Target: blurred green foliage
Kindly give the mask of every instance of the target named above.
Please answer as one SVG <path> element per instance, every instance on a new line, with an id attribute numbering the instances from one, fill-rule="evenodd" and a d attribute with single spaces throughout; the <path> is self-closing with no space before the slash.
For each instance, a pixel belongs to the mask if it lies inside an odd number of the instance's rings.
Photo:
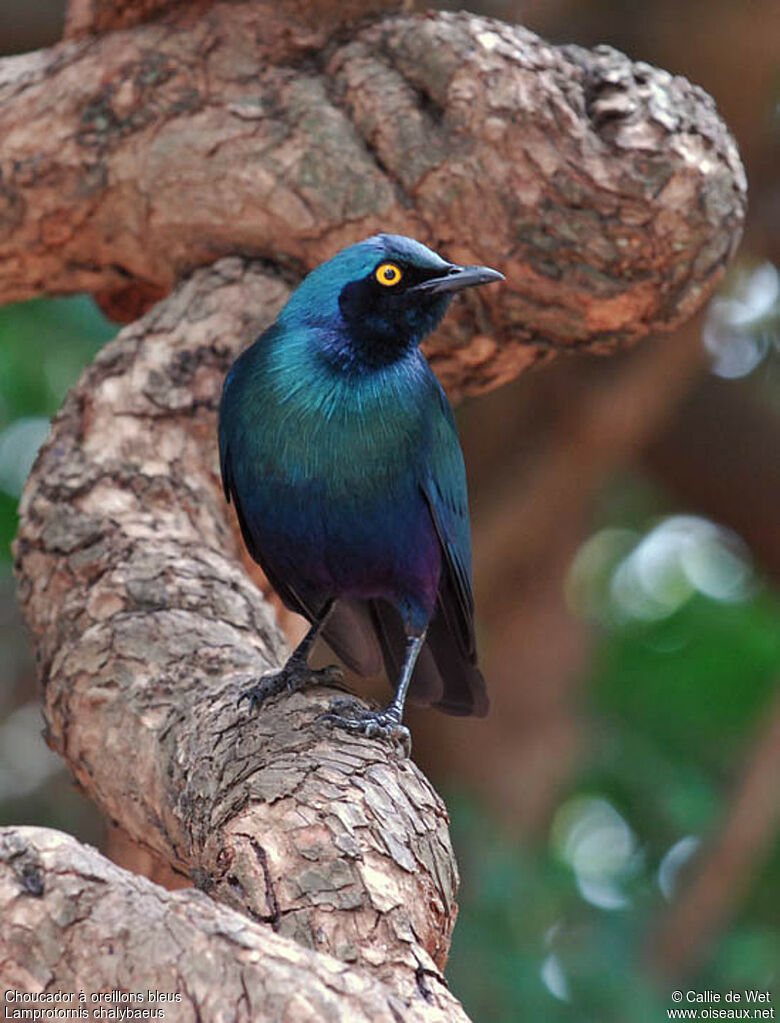
<path id="1" fill-rule="evenodd" d="M 39 299 L 0 308 L 0 434 L 13 423 L 27 417 L 51 417 L 58 409 L 66 392 L 103 343 L 115 335 L 117 328 L 104 318 L 87 295 L 61 298 Z M 10 561 L 10 545 L 17 528 L 16 508 L 18 495 L 0 489 L 0 562 Z"/>
<path id="2" fill-rule="evenodd" d="M 0 308 L 0 538 L 0 656 L 5 669 L 0 675 L 0 823 L 44 825 L 74 833 L 87 842 L 98 843 L 103 825 L 93 805 L 76 790 L 69 775 L 43 743 L 39 713 L 23 714 L 36 698 L 32 660 L 15 600 L 11 569 L 11 542 L 17 530 L 17 503 L 23 476 L 35 454 L 36 444 L 45 437 L 48 420 L 55 414 L 68 390 L 105 341 L 113 337 L 118 329 L 104 318 L 89 297 L 45 298 Z M 41 778 L 42 782 L 33 788 L 30 779 Z"/>

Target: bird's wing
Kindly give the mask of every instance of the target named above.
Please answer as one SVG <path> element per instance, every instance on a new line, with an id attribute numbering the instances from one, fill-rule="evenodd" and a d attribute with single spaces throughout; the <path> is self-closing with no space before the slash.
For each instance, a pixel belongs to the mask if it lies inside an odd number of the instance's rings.
<path id="1" fill-rule="evenodd" d="M 413 677 L 410 695 L 452 714 L 483 716 L 487 713 L 489 704 L 484 680 L 478 668 L 473 620 L 474 609 L 470 535 L 465 468 L 451 408 L 437 384 L 441 413 L 435 424 L 428 474 L 421 482 L 421 488 L 431 514 L 442 551 L 442 569 L 435 613 L 429 625 L 425 647 Z"/>
<path id="2" fill-rule="evenodd" d="M 473 624 L 474 609 L 471 547 L 465 467 L 451 410 L 445 396 L 440 392 L 439 399 L 442 414 L 436 418 L 428 475 L 421 482 L 422 490 L 430 511 L 441 546 L 443 556 L 442 579 L 439 594 L 439 603 L 462 654 L 473 664 L 477 658 Z"/>
<path id="3" fill-rule="evenodd" d="M 243 510 L 237 489 L 234 484 L 229 447 L 220 445 L 220 462 L 223 486 L 227 501 L 234 504 L 243 539 L 252 558 L 260 567 L 273 588 L 288 608 L 313 622 L 316 617 L 316 610 L 308 606 L 291 586 L 284 583 L 271 569 L 255 541 Z"/>
<path id="4" fill-rule="evenodd" d="M 226 501 L 234 504 L 243 539 L 252 558 L 258 563 L 274 589 L 287 607 L 313 622 L 317 615 L 317 609 L 307 605 L 291 586 L 284 583 L 269 567 L 268 562 L 259 548 L 240 500 L 239 489 L 236 485 L 234 469 L 229 436 L 228 393 L 236 371 L 238 360 L 230 369 L 224 381 L 219 423 L 219 449 L 221 477 Z"/>

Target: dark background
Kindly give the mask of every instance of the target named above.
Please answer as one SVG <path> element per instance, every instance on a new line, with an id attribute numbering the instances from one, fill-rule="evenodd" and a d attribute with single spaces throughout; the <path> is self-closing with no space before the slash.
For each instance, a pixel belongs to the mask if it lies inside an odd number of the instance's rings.
<path id="1" fill-rule="evenodd" d="M 652 339 L 620 356 L 565 358 L 492 394 L 465 403 L 458 412 L 471 484 L 479 633 L 494 711 L 485 722 L 453 722 L 431 713 L 414 715 L 415 756 L 448 800 L 462 873 L 461 911 L 449 969 L 450 983 L 476 1021 L 655 1021 L 666 1018 L 673 989 L 776 989 L 780 967 L 780 847 L 777 840 L 780 764 L 780 602 L 780 359 L 780 5 L 777 0 L 621 2 L 538 0 L 527 3 L 472 4 L 470 9 L 526 25 L 554 42 L 605 43 L 695 81 L 712 94 L 739 142 L 751 186 L 746 237 L 729 278 L 704 314 L 674 337 Z M 115 330 L 85 296 L 37 300 L 0 311 L 0 823 L 44 823 L 100 844 L 104 826 L 43 743 L 33 667 L 14 598 L 10 556 L 19 493 L 38 445 L 68 386 Z M 54 0 L 4 0 L 0 10 L 0 52 L 13 53 L 51 44 L 61 33 L 62 5 Z"/>

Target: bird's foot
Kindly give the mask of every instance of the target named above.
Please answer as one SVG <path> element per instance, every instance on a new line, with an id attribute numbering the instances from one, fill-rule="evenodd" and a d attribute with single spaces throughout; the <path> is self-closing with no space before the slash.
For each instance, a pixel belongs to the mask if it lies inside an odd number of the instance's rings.
<path id="1" fill-rule="evenodd" d="M 257 711 L 267 699 L 282 693 L 290 694 L 310 685 L 342 683 L 344 679 L 342 670 L 334 665 L 321 669 L 311 669 L 304 663 L 291 660 L 278 671 L 264 676 L 254 685 L 244 690 L 238 697 L 237 706 L 244 700 L 249 700 L 250 711 Z"/>
<path id="2" fill-rule="evenodd" d="M 398 742 L 402 747 L 406 757 L 411 756 L 411 736 L 408 728 L 402 724 L 397 713 L 392 708 L 378 711 L 367 710 L 360 701 L 347 697 L 333 699 L 326 713 L 319 715 L 317 720 L 324 721 L 336 727 L 371 738 L 387 738 Z"/>

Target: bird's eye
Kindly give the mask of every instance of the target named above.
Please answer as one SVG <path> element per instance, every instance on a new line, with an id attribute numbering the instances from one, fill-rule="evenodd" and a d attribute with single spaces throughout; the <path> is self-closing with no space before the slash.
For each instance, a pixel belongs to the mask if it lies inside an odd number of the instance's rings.
<path id="1" fill-rule="evenodd" d="M 375 272 L 375 278 L 378 283 L 386 287 L 391 287 L 397 284 L 401 281 L 403 275 L 401 270 L 395 263 L 385 262 L 378 267 Z"/>

